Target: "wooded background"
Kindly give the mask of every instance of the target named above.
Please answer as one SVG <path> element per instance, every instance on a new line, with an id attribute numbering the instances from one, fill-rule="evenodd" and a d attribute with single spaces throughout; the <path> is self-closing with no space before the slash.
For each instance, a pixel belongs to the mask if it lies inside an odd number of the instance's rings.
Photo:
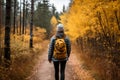
<path id="1" fill-rule="evenodd" d="M 19 0 L 21 1 L 15 0 L 0 0 L 0 64 L 4 61 L 6 65 L 6 67 L 9 67 L 11 59 L 12 44 L 15 44 L 10 41 L 13 41 L 18 35 L 20 38 L 22 43 L 24 43 L 25 37 L 23 36 L 28 35 L 29 35 L 29 39 L 28 44 L 30 48 L 34 48 L 34 35 L 39 35 L 39 34 L 32 32 L 38 30 L 38 26 L 43 33 L 44 37 L 39 37 L 43 40 L 48 39 L 55 33 L 55 28 L 58 22 L 59 23 L 63 23 L 65 28 L 65 33 L 69 36 L 71 40 L 74 45 L 78 46 L 77 48 L 81 51 L 77 52 L 85 59 L 87 64 L 96 70 L 95 73 L 99 75 L 99 77 L 100 78 L 96 77 L 96 80 L 102 79 L 99 80 L 118 80 L 120 79 L 120 31 L 120 0 L 70 0 L 69 6 L 67 8 L 63 5 L 63 9 L 61 12 L 57 12 L 57 11 L 54 5 L 49 3 L 49 0 L 43 0 L 39 1 L 35 0 L 28 1 L 30 0 Z"/>

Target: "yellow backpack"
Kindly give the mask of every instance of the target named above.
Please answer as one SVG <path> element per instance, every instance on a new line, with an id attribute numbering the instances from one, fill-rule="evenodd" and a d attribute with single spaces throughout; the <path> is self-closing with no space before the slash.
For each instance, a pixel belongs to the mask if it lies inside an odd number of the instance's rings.
<path id="1" fill-rule="evenodd" d="M 67 56 L 66 44 L 64 38 L 57 38 L 55 41 L 54 48 L 54 52 L 53 57 L 56 59 L 65 59 Z"/>

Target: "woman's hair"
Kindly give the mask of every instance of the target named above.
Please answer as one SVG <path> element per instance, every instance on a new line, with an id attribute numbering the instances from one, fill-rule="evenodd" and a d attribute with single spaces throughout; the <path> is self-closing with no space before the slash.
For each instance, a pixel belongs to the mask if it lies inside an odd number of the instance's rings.
<path id="1" fill-rule="evenodd" d="M 64 38 L 66 36 L 64 32 L 65 31 L 57 31 L 55 36 L 57 37 L 55 38 Z"/>

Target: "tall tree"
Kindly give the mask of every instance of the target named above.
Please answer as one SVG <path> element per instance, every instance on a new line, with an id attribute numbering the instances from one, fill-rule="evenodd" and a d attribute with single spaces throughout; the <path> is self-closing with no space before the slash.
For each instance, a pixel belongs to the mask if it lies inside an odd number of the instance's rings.
<path id="1" fill-rule="evenodd" d="M 55 15 L 56 9 L 53 3 L 52 5 L 52 15 Z"/>
<path id="2" fill-rule="evenodd" d="M 2 15 L 1 17 L 2 13 L 2 8 L 1 7 L 2 5 L 1 0 L 0 1 L 0 49 L 1 49 L 1 32 L 2 24 L 1 20 L 2 21 L 1 19 Z M 0 51 L 0 64 L 2 59 L 2 54 L 1 50 Z"/>
<path id="3" fill-rule="evenodd" d="M 26 29 L 28 21 L 28 7 L 29 3 L 28 5 L 28 0 L 26 0 L 25 11 L 25 35 L 26 33 Z"/>
<path id="4" fill-rule="evenodd" d="M 1 0 L 2 5 L 2 9 L 1 13 L 2 11 L 2 17 L 1 15 L 2 19 L 2 25 L 5 26 L 5 1 L 3 0 Z"/>
<path id="5" fill-rule="evenodd" d="M 20 33 L 19 33 L 21 36 L 21 0 L 20 1 Z"/>
<path id="6" fill-rule="evenodd" d="M 39 26 L 46 29 L 47 35 L 48 36 L 50 32 L 50 20 L 52 16 L 51 11 L 49 9 L 49 1 L 47 0 L 41 0 L 43 1 L 39 2 L 37 8 L 35 12 L 34 18 L 34 22 L 35 26 Z"/>
<path id="7" fill-rule="evenodd" d="M 16 0 L 14 0 L 14 20 L 13 24 L 14 24 L 13 30 L 13 34 L 15 34 L 16 21 Z"/>
<path id="8" fill-rule="evenodd" d="M 14 31 L 14 2 L 16 1 L 12 0 L 11 1 L 11 21 L 12 31 Z"/>
<path id="9" fill-rule="evenodd" d="M 1 0 L 0 1 L 0 30 L 1 28 L 1 23 L 2 11 L 2 5 Z"/>
<path id="10" fill-rule="evenodd" d="M 18 0 L 17 0 L 16 5 L 16 15 L 15 13 L 16 19 L 16 29 L 18 31 L 16 31 L 18 35 L 19 30 L 18 26 L 19 28 L 18 21 L 19 23 L 18 16 L 19 4 Z"/>
<path id="11" fill-rule="evenodd" d="M 4 41 L 5 39 L 4 46 L 5 44 L 4 51 L 5 52 L 4 55 L 5 60 L 10 60 L 10 32 L 11 20 L 10 22 L 11 18 L 11 0 L 6 0 L 6 10 L 5 23 L 5 36 Z"/>
<path id="12" fill-rule="evenodd" d="M 65 9 L 65 5 L 63 5 L 63 12 L 67 11 Z"/>
<path id="13" fill-rule="evenodd" d="M 34 8 L 34 0 L 31 0 L 31 17 L 30 30 L 30 48 L 33 48 L 33 20 Z"/>
<path id="14" fill-rule="evenodd" d="M 22 34 L 24 34 L 24 30 L 25 24 L 25 0 L 23 0 L 23 23 Z"/>
<path id="15" fill-rule="evenodd" d="M 60 14 L 57 12 L 56 11 L 55 16 L 56 18 L 59 23 L 60 18 Z"/>
<path id="16" fill-rule="evenodd" d="M 2 18 L 2 3 L 1 0 L 0 0 L 0 34 L 1 34 L 2 19 L 1 19 Z M 0 36 L 1 37 L 1 36 Z M 1 38 L 0 38 L 1 39 Z M 0 42 L 1 42 L 1 41 Z"/>
<path id="17" fill-rule="evenodd" d="M 47 36 L 49 36 L 50 32 L 50 25 L 51 13 L 49 9 L 49 1 L 47 0 L 43 0 L 43 18 L 44 16 L 43 23 L 43 28 L 44 26 L 47 32 Z"/>

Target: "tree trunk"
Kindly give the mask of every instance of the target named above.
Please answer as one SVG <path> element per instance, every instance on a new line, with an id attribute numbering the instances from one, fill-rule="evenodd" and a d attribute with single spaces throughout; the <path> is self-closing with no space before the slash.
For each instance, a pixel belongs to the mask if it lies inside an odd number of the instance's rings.
<path id="1" fill-rule="evenodd" d="M 1 41 L 2 41 L 1 36 L 2 32 L 1 34 L 2 22 L 1 23 L 2 20 L 1 19 L 2 15 L 1 17 L 2 13 L 2 12 L 1 8 L 2 10 L 1 5 L 2 7 L 1 3 L 2 5 L 1 0 L 0 1 L 0 65 L 2 61 L 2 56 L 1 47 L 2 49 L 1 44 L 2 46 Z"/>
<path id="2" fill-rule="evenodd" d="M 21 34 L 21 0 L 20 1 L 20 36 Z"/>
<path id="3" fill-rule="evenodd" d="M 10 32 L 11 20 L 10 22 L 11 18 L 11 0 L 6 0 L 6 13 L 5 20 L 6 18 L 5 23 L 5 36 L 4 41 L 5 39 L 4 46 L 5 44 L 4 51 L 4 55 L 5 61 L 8 61 L 6 62 L 10 61 Z M 7 62 L 6 65 L 9 65 Z"/>
<path id="4" fill-rule="evenodd" d="M 28 1 L 26 1 L 26 5 L 25 14 L 25 35 L 27 32 L 26 33 L 27 26 L 27 22 L 28 10 Z"/>
<path id="5" fill-rule="evenodd" d="M 2 13 L 2 17 L 1 15 L 2 19 L 2 26 L 5 26 L 5 6 L 4 8 L 5 4 L 5 1 L 3 0 L 1 0 L 2 6 L 1 4 L 2 8 L 1 6 L 2 9 L 1 11 Z"/>
<path id="6" fill-rule="evenodd" d="M 1 35 L 1 27 L 2 27 L 2 22 L 1 22 L 2 21 L 1 18 L 2 16 L 1 15 L 2 15 L 2 5 L 1 4 L 3 4 L 1 3 L 1 0 L 0 0 L 0 35 Z M 0 36 L 1 37 L 1 36 Z M 1 38 L 0 38 L 1 39 Z"/>
<path id="7" fill-rule="evenodd" d="M 25 0 L 23 0 L 23 23 L 22 34 L 24 34 L 24 30 L 25 24 Z"/>
<path id="8" fill-rule="evenodd" d="M 15 30 L 16 26 L 15 28 L 16 24 L 16 0 L 14 0 L 14 23 L 13 21 L 14 25 L 13 30 L 13 34 L 15 34 Z"/>
<path id="9" fill-rule="evenodd" d="M 34 0 L 31 0 L 31 17 L 30 30 L 30 48 L 33 48 L 33 18 L 34 6 Z"/>

